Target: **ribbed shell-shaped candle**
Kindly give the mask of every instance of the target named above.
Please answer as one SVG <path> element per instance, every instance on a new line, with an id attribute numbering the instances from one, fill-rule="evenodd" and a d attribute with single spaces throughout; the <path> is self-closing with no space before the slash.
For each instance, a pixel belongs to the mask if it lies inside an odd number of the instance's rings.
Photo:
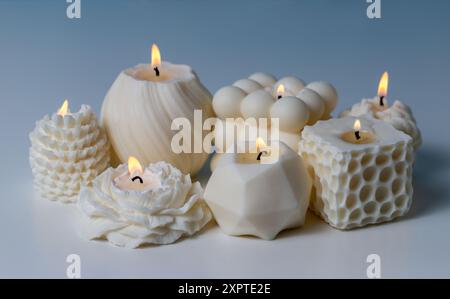
<path id="1" fill-rule="evenodd" d="M 78 113 L 54 113 L 50 118 L 48 115 L 36 123 L 36 127 L 30 135 L 31 144 L 30 153 L 30 163 L 34 177 L 34 186 L 39 195 L 47 199 L 64 202 L 72 202 L 76 200 L 81 185 L 90 185 L 91 181 L 106 169 L 109 165 L 109 144 L 105 135 L 98 125 L 96 117 L 89 106 L 83 105 Z"/>
<path id="2" fill-rule="evenodd" d="M 159 67 L 160 73 L 159 77 L 154 74 L 153 67 L 149 64 L 141 64 L 121 72 L 107 94 L 103 102 L 101 123 L 107 135 L 116 158 L 125 164 L 129 156 L 134 156 L 145 165 L 161 161 L 170 162 L 185 174 L 195 175 L 205 163 L 208 157 L 208 153 L 202 152 L 194 153 L 194 151 L 177 153 L 171 148 L 172 137 L 179 131 L 172 128 L 173 120 L 179 118 L 188 119 L 194 131 L 194 120 L 195 110 L 201 111 L 203 120 L 214 116 L 211 103 L 212 96 L 202 84 L 192 68 L 186 65 L 178 65 L 167 62 L 163 62 Z M 194 138 L 194 132 L 192 132 L 192 149 L 195 148 L 194 144 L 202 144 L 202 138 Z"/>

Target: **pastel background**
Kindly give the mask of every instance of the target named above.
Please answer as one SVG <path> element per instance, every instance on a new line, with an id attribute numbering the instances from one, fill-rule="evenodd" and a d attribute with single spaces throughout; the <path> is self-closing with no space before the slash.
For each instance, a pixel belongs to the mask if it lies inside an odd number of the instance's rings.
<path id="1" fill-rule="evenodd" d="M 364 260 L 368 254 L 377 253 L 381 256 L 383 277 L 450 277 L 450 137 L 449 133 L 450 89 L 450 0 L 382 0 L 382 20 L 371 20 L 366 17 L 366 0 L 200 0 L 194 1 L 164 0 L 82 0 L 82 19 L 72 20 L 66 18 L 66 0 L 0 0 L 0 234 L 0 277 L 65 277 L 65 257 L 74 252 L 81 256 L 83 277 L 315 277 L 365 277 L 367 264 Z M 79 239 L 69 220 L 73 207 L 43 201 L 33 196 L 31 171 L 28 162 L 29 133 L 37 120 L 57 109 L 65 98 L 69 99 L 73 111 L 83 104 L 90 104 L 98 113 L 105 94 L 115 78 L 122 69 L 150 59 L 149 47 L 154 41 L 159 45 L 164 60 L 192 65 L 207 88 L 212 92 L 256 71 L 267 71 L 277 76 L 294 75 L 307 81 L 324 80 L 332 82 L 339 91 L 338 112 L 362 98 L 375 96 L 379 76 L 387 69 L 391 74 L 389 100 L 398 98 L 412 107 L 423 134 L 424 144 L 418 154 L 414 175 L 415 199 L 409 216 L 394 223 L 347 232 L 335 231 L 310 214 L 305 228 L 286 232 L 273 242 L 244 238 L 230 238 L 213 226 L 197 237 L 169 246 L 130 251 L 113 248 L 104 243 L 89 243 Z"/>

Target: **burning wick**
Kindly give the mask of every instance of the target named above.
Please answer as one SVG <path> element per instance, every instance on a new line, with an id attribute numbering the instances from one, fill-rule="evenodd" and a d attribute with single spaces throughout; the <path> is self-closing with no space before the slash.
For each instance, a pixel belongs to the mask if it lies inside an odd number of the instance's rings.
<path id="1" fill-rule="evenodd" d="M 160 76 L 160 72 L 158 68 L 159 67 L 154 67 L 154 70 L 157 77 L 159 77 Z"/>
<path id="2" fill-rule="evenodd" d="M 266 145 L 263 139 L 259 137 L 258 137 L 256 141 L 256 147 L 258 152 L 261 148 L 266 147 Z M 258 154 L 257 157 L 257 161 L 260 161 L 262 155 L 266 155 L 269 154 L 269 151 L 265 150 L 261 150 Z"/>
<path id="3" fill-rule="evenodd" d="M 388 72 L 384 72 L 380 79 L 378 88 L 379 104 L 380 106 L 384 106 L 384 100 L 386 96 L 388 93 L 389 80 L 389 76 Z"/>
<path id="4" fill-rule="evenodd" d="M 283 84 L 280 84 L 277 88 L 276 92 L 277 94 L 277 99 L 281 99 L 283 96 L 285 92 L 285 88 Z"/>
<path id="5" fill-rule="evenodd" d="M 130 156 L 128 160 L 128 169 L 130 176 L 136 174 L 136 173 L 141 174 L 143 173 L 143 170 L 141 165 L 137 159 L 135 157 L 131 156 Z M 131 178 L 132 182 L 136 181 L 134 180 L 139 180 L 141 184 L 143 184 L 143 180 L 141 176 L 140 175 L 136 175 Z"/>
<path id="6" fill-rule="evenodd" d="M 257 157 L 257 160 L 260 161 L 261 159 L 261 157 L 263 154 L 266 155 L 269 153 L 266 151 L 262 151 L 260 152 L 259 153 Z"/>
<path id="7" fill-rule="evenodd" d="M 354 132 L 356 140 L 360 140 L 361 139 L 360 132 L 361 125 L 359 120 L 356 120 L 354 126 L 354 128 L 355 132 Z"/>
<path id="8" fill-rule="evenodd" d="M 161 76 L 160 75 L 160 71 L 158 67 L 161 65 L 161 56 L 160 51 L 157 45 L 155 44 L 153 44 L 151 48 L 151 65 L 153 68 L 157 77 Z"/>
<path id="9" fill-rule="evenodd" d="M 384 106 L 384 101 L 383 103 L 384 97 L 385 96 L 380 96 L 380 103 L 379 101 L 380 106 Z"/>
<path id="10" fill-rule="evenodd" d="M 136 176 L 131 179 L 133 182 L 138 179 L 139 179 L 140 183 L 143 184 L 143 180 L 140 176 Z"/>

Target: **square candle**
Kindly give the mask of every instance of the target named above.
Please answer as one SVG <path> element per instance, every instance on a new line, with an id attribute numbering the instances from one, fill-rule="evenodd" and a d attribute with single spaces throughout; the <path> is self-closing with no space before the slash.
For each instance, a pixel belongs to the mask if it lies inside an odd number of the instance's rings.
<path id="1" fill-rule="evenodd" d="M 393 127 L 388 123 L 375 119 L 347 117 L 343 118 L 320 121 L 313 126 L 308 126 L 304 128 L 299 146 L 299 154 L 304 158 L 314 182 L 310 208 L 318 214 L 333 227 L 340 229 L 349 229 L 388 221 L 406 214 L 411 205 L 413 192 L 412 183 L 412 168 L 414 160 L 414 154 L 411 137 Z"/>

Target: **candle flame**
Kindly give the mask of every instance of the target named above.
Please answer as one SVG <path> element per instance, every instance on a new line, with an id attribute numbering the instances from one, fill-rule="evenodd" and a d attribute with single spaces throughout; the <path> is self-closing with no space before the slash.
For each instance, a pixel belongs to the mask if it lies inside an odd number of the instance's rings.
<path id="1" fill-rule="evenodd" d="M 279 95 L 283 95 L 285 92 L 285 88 L 283 84 L 280 84 L 277 88 L 276 93 Z"/>
<path id="2" fill-rule="evenodd" d="M 258 137 L 256 140 L 256 144 L 257 150 L 258 150 L 263 147 L 266 147 L 266 143 L 264 141 L 261 137 Z"/>
<path id="3" fill-rule="evenodd" d="M 359 119 L 357 119 L 354 124 L 354 129 L 355 131 L 359 131 L 361 127 L 361 124 Z"/>
<path id="4" fill-rule="evenodd" d="M 387 96 L 388 90 L 389 79 L 389 75 L 388 72 L 384 72 L 380 79 L 378 89 L 378 96 L 383 96 L 383 97 Z"/>
<path id="5" fill-rule="evenodd" d="M 66 114 L 67 116 L 69 104 L 67 99 L 63 102 L 62 106 L 59 109 L 57 113 L 59 115 L 64 117 Z"/>
<path id="6" fill-rule="evenodd" d="M 132 175 L 137 173 L 138 174 L 142 174 L 143 172 L 143 171 L 142 167 L 140 163 L 135 157 L 131 156 L 130 156 L 128 160 L 128 170 L 131 176 Z"/>
<path id="7" fill-rule="evenodd" d="M 151 48 L 151 65 L 154 67 L 160 66 L 161 64 L 161 56 L 160 51 L 157 45 L 155 44 L 153 44 Z"/>

